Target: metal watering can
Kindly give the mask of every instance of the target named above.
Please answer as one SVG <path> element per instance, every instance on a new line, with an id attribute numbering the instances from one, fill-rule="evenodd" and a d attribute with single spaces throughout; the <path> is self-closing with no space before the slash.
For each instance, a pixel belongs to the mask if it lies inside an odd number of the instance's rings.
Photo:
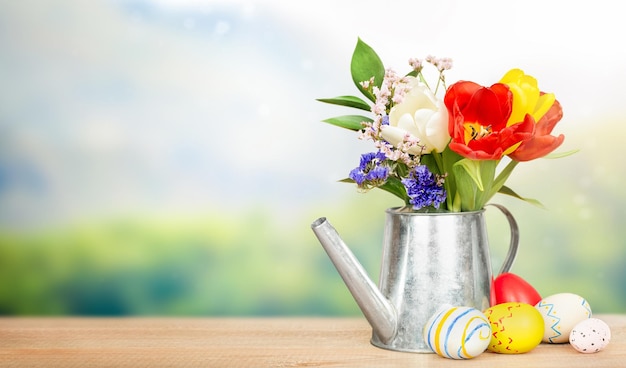
<path id="1" fill-rule="evenodd" d="M 490 306 L 492 274 L 488 240 L 484 215 L 486 210 L 452 213 L 421 213 L 404 211 L 399 208 L 391 208 L 386 211 L 381 269 L 378 286 L 368 277 L 367 273 L 327 219 L 322 217 L 312 223 L 311 228 L 327 253 L 373 330 L 371 342 L 375 346 L 390 350 L 412 352 L 432 352 L 423 338 L 424 325 L 433 314 L 444 305 L 469 306 L 482 311 Z M 508 252 L 499 273 L 508 272 L 516 256 L 519 238 L 517 223 L 510 212 L 502 205 L 490 204 L 500 210 L 507 218 L 510 228 L 510 242 Z"/>

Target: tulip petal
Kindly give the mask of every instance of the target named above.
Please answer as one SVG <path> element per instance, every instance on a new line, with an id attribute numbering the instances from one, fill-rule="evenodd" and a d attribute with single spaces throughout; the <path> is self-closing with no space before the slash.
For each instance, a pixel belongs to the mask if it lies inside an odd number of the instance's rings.
<path id="1" fill-rule="evenodd" d="M 448 109 L 451 109 L 453 105 L 456 105 L 460 111 L 464 110 L 468 104 L 475 92 L 484 87 L 476 83 L 467 81 L 461 81 L 452 85 L 447 91 L 444 97 L 444 102 Z"/>
<path id="2" fill-rule="evenodd" d="M 429 88 L 414 77 L 408 77 L 407 91 L 401 102 L 393 106 L 389 114 L 389 125 L 382 127 L 383 138 L 396 147 L 404 142 L 404 138 L 407 133 L 419 140 L 420 146 L 410 150 L 410 154 L 428 154 L 434 149 L 441 153 L 450 139 L 447 128 L 448 113 L 442 102 L 431 92 Z"/>
<path id="3" fill-rule="evenodd" d="M 519 161 L 528 161 L 543 157 L 550 153 L 560 146 L 563 143 L 565 136 L 562 134 L 556 137 L 551 135 L 537 136 L 528 141 L 523 143 L 518 149 L 509 155 L 512 159 Z"/>
<path id="4" fill-rule="evenodd" d="M 452 150 L 465 157 L 477 160 L 499 160 L 505 151 L 524 139 L 528 139 L 534 125 L 522 124 L 517 124 L 510 127 L 506 126 L 512 107 L 512 94 L 507 85 L 498 83 L 488 87 L 483 87 L 472 82 L 457 82 L 449 88 L 444 99 L 450 115 L 449 122 L 449 129 L 452 140 L 449 145 Z"/>
<path id="5" fill-rule="evenodd" d="M 433 114 L 429 122 L 426 127 L 425 131 L 425 135 L 427 136 L 435 151 L 439 152 L 443 152 L 447 145 L 450 140 L 450 136 L 445 128 L 447 123 L 448 118 L 448 114 L 444 107 L 443 107 Z"/>
<path id="6" fill-rule="evenodd" d="M 381 127 L 381 134 L 384 139 L 391 144 L 395 146 L 402 142 L 406 133 L 406 130 L 398 128 L 394 126 L 385 125 Z"/>
<path id="7" fill-rule="evenodd" d="M 563 115 L 562 107 L 558 100 L 554 100 L 554 102 L 550 109 L 546 112 L 544 116 L 537 122 L 536 130 L 536 134 L 543 135 L 550 134 L 557 123 L 562 119 Z"/>
<path id="8" fill-rule="evenodd" d="M 411 134 L 416 137 L 420 137 L 421 133 L 413 118 L 412 114 L 407 113 L 402 115 L 399 119 L 395 125 L 395 127 L 399 128 Z"/>
<path id="9" fill-rule="evenodd" d="M 394 126 L 387 125 L 381 126 L 381 134 L 384 139 L 391 144 L 396 147 L 400 145 L 404 142 L 404 138 L 407 133 L 406 129 L 402 129 Z M 408 153 L 418 155 L 424 153 L 423 143 L 420 139 L 420 145 L 413 147 L 407 151 Z"/>
<path id="10" fill-rule="evenodd" d="M 488 152 L 480 150 L 474 150 L 466 145 L 464 144 L 451 141 L 449 144 L 450 149 L 464 157 L 474 160 L 499 160 L 502 156 L 503 149 L 497 148 L 492 152 Z"/>
<path id="11" fill-rule="evenodd" d="M 416 136 L 421 137 L 421 143 L 427 146 L 427 150 L 430 152 L 433 148 L 431 142 L 432 131 L 436 129 L 429 129 L 428 125 L 434 114 L 434 110 L 420 109 L 415 112 L 414 117 L 414 121 L 418 134 Z M 443 127 L 439 127 L 439 130 L 445 132 L 445 124 Z"/>
<path id="12" fill-rule="evenodd" d="M 553 107 L 556 100 L 554 93 L 542 93 L 538 99 L 536 105 L 535 109 L 532 114 L 536 121 L 540 121 L 551 108 Z"/>
<path id="13" fill-rule="evenodd" d="M 564 140 L 564 135 L 555 136 L 549 135 L 555 126 L 561 119 L 563 115 L 562 107 L 556 99 L 553 105 L 536 125 L 534 135 L 529 139 L 525 141 L 513 152 L 508 156 L 517 161 L 528 161 L 543 157 L 552 152 L 562 144 Z"/>

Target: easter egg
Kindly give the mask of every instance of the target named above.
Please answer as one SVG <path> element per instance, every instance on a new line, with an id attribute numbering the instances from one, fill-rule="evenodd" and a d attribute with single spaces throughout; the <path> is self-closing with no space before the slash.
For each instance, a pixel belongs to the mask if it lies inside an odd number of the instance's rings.
<path id="1" fill-rule="evenodd" d="M 487 350 L 497 353 L 510 354 L 517 354 L 529 352 L 541 343 L 544 330 L 543 318 L 534 306 L 526 303 L 511 302 L 494 305 L 483 312 L 487 317 L 491 326 L 492 334 Z"/>
<path id="2" fill-rule="evenodd" d="M 595 353 L 601 351 L 609 344 L 611 337 L 611 332 L 609 326 L 602 320 L 595 318 L 589 318 L 578 323 L 572 330 L 569 335 L 569 342 L 573 348 L 582 353 Z"/>
<path id="3" fill-rule="evenodd" d="M 477 309 L 469 307 L 446 307 L 441 309 L 432 316 L 425 325 L 423 333 L 424 340 L 433 351 L 440 356 L 453 359 L 470 359 L 479 355 L 485 351 L 490 340 L 491 334 L 490 325 L 485 315 Z"/>
<path id="4" fill-rule="evenodd" d="M 521 302 L 535 306 L 542 298 L 535 288 L 518 275 L 511 273 L 502 273 L 495 278 L 492 285 L 492 296 L 491 305 L 494 305 L 509 302 Z"/>
<path id="5" fill-rule="evenodd" d="M 542 315 L 544 322 L 544 335 L 542 341 L 550 343 L 567 343 L 571 332 L 575 325 L 586 319 L 591 318 L 592 312 L 589 303 L 582 297 L 576 294 L 570 293 L 559 293 L 543 298 L 535 307 Z"/>

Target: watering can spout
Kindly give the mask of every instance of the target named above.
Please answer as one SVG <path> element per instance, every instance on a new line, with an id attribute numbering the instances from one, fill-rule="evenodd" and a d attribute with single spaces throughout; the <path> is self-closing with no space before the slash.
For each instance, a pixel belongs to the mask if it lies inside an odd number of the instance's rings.
<path id="1" fill-rule="evenodd" d="M 396 335 L 397 325 L 397 318 L 396 311 L 368 276 L 365 270 L 341 238 L 335 229 L 326 218 L 322 217 L 310 224 L 312 229 L 345 283 L 356 302 L 378 338 L 385 344 Z"/>

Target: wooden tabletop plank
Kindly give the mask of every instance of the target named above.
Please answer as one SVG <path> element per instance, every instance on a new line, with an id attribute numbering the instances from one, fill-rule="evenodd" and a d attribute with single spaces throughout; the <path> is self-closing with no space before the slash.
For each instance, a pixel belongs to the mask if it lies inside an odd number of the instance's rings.
<path id="1" fill-rule="evenodd" d="M 389 351 L 372 346 L 369 342 L 371 330 L 364 318 L 98 318 L 76 318 L 8 317 L 0 318 L 0 367 L 177 367 L 429 367 L 472 367 L 503 366 L 511 368 L 522 367 L 626 367 L 626 315 L 602 315 L 597 317 L 608 323 L 612 331 L 612 341 L 604 351 L 593 354 L 583 354 L 576 351 L 568 344 L 553 345 L 542 344 L 527 354 L 505 355 L 486 352 L 474 359 L 462 362 L 442 358 L 434 354 L 405 353 Z"/>

